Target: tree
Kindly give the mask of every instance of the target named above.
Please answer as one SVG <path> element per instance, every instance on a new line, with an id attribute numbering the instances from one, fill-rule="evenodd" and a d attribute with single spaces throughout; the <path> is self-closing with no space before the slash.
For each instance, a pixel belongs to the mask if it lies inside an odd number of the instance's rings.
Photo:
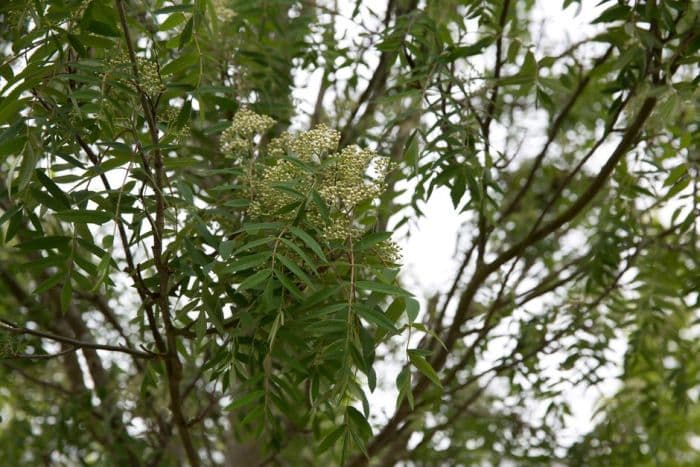
<path id="1" fill-rule="evenodd" d="M 518 465 L 696 465 L 700 413 L 697 326 L 700 301 L 698 219 L 700 148 L 698 111 L 699 7 L 694 1 L 603 1 L 581 41 L 548 37 L 534 17 L 543 5 L 530 1 L 389 0 L 382 8 L 373 2 L 341 2 L 217 0 L 7 0 L 0 7 L 0 277 L 1 401 L 0 445 L 6 465 L 460 465 L 512 463 Z M 446 192 L 463 220 L 453 280 L 438 290 L 407 290 L 398 241 L 414 229 L 433 193 Z M 613 368 L 621 388 L 601 401 L 594 429 L 572 442 L 561 439 L 571 417 L 570 388 L 601 387 Z M 377 390 L 394 387 L 399 395 L 389 417 L 380 418 Z M 296 101 L 305 79 L 318 82 L 310 107 Z M 566 0 L 555 5 L 568 15 L 594 8 L 587 2 Z"/>

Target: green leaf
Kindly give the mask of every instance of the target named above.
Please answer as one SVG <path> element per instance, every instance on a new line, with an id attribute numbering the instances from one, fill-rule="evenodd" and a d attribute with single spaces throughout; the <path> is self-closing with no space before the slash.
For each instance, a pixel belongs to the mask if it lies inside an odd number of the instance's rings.
<path id="1" fill-rule="evenodd" d="M 280 282 L 297 300 L 302 301 L 304 297 L 300 290 L 290 281 L 284 273 L 278 270 L 274 271 L 275 276 Z"/>
<path id="2" fill-rule="evenodd" d="M 30 251 L 37 250 L 45 250 L 57 248 L 60 249 L 65 249 L 68 245 L 72 237 L 64 236 L 46 236 L 44 237 L 38 238 L 26 241 L 20 244 L 16 245 L 17 249 Z"/>
<path id="3" fill-rule="evenodd" d="M 264 238 L 259 238 L 246 243 L 237 249 L 233 252 L 233 256 L 237 256 L 241 253 L 245 251 L 252 250 L 262 245 L 271 244 L 275 242 L 275 237 L 262 237 Z"/>
<path id="4" fill-rule="evenodd" d="M 327 262 L 327 258 L 326 258 L 320 245 L 307 233 L 303 230 L 294 226 L 289 227 L 289 231 L 298 238 L 302 240 L 323 262 Z"/>
<path id="5" fill-rule="evenodd" d="M 314 289 L 315 285 L 309 276 L 296 264 L 292 260 L 287 257 L 283 255 L 278 253 L 276 257 L 281 263 L 297 277 L 303 281 L 310 289 Z"/>
<path id="6" fill-rule="evenodd" d="M 235 241 L 231 240 L 228 240 L 220 242 L 219 247 L 219 254 L 224 260 L 228 260 L 231 256 L 233 249 L 235 245 Z"/>
<path id="7" fill-rule="evenodd" d="M 414 408 L 414 402 L 411 384 L 411 374 L 409 370 L 408 366 L 404 366 L 400 372 L 397 376 L 396 381 L 396 385 L 399 392 L 397 399 L 397 408 L 399 407 L 404 397 L 407 399 L 410 409 L 413 410 Z"/>
<path id="8" fill-rule="evenodd" d="M 181 56 L 169 62 L 162 67 L 161 72 L 161 76 L 172 75 L 178 73 L 188 68 L 197 64 L 200 58 L 198 54 L 193 50 L 192 51 L 186 52 Z"/>
<path id="9" fill-rule="evenodd" d="M 411 328 L 416 329 L 427 334 L 431 336 L 446 350 L 448 350 L 442 339 L 433 331 L 429 329 L 422 323 L 414 323 L 409 324 Z"/>
<path id="10" fill-rule="evenodd" d="M 405 299 L 406 305 L 405 309 L 409 323 L 414 323 L 417 318 L 419 312 L 420 306 L 418 301 L 412 298 Z"/>
<path id="11" fill-rule="evenodd" d="M 57 272 L 41 283 L 36 287 L 32 293 L 36 295 L 42 294 L 55 286 L 61 282 L 65 277 L 65 275 Z"/>
<path id="12" fill-rule="evenodd" d="M 592 25 L 593 24 L 604 22 L 610 22 L 614 21 L 623 20 L 629 17 L 631 10 L 629 6 L 625 5 L 618 4 L 610 7 L 601 13 L 596 19 L 592 21 Z"/>
<path id="13" fill-rule="evenodd" d="M 103 224 L 113 219 L 112 218 L 111 214 L 102 211 L 90 210 L 68 210 L 66 211 L 60 211 L 56 212 L 56 217 L 61 220 L 66 222 L 77 223 Z"/>
<path id="14" fill-rule="evenodd" d="M 391 320 L 384 314 L 377 310 L 377 309 L 359 304 L 354 304 L 353 308 L 357 313 L 360 316 L 368 322 L 392 334 L 397 334 L 398 331 Z"/>
<path id="15" fill-rule="evenodd" d="M 36 169 L 35 174 L 40 183 L 45 187 L 54 199 L 62 205 L 65 209 L 69 209 L 71 206 L 71 201 L 69 197 L 40 169 Z"/>
<path id="16" fill-rule="evenodd" d="M 369 457 L 366 446 L 367 441 L 372 435 L 372 429 L 364 415 L 352 406 L 347 406 L 346 411 L 346 415 L 348 419 L 348 425 L 349 431 L 355 443 L 366 456 Z"/>
<path id="17" fill-rule="evenodd" d="M 179 25 L 187 19 L 185 15 L 181 12 L 176 12 L 167 17 L 159 27 L 159 31 L 167 31 L 173 29 Z"/>
<path id="18" fill-rule="evenodd" d="M 498 81 L 501 86 L 516 85 L 521 85 L 526 87 L 532 84 L 536 81 L 538 75 L 537 68 L 537 63 L 533 53 L 528 50 L 523 64 L 520 70 L 517 74 L 507 77 L 502 78 Z"/>
<path id="19" fill-rule="evenodd" d="M 281 237 L 280 236 L 280 240 L 288 247 L 298 255 L 312 270 L 316 275 L 316 265 L 306 252 L 300 248 L 297 244 L 285 238 Z"/>
<path id="20" fill-rule="evenodd" d="M 461 46 L 453 47 L 443 56 L 439 58 L 447 64 L 459 58 L 463 58 L 480 54 L 487 47 L 494 41 L 494 36 L 486 36 L 470 46 Z"/>
<path id="21" fill-rule="evenodd" d="M 251 392 L 235 400 L 230 404 L 226 406 L 224 410 L 232 411 L 261 399 L 265 395 L 264 390 L 260 389 Z"/>
<path id="22" fill-rule="evenodd" d="M 409 297 L 413 296 L 411 293 L 399 287 L 392 285 L 378 282 L 370 281 L 358 281 L 354 284 L 358 289 L 365 290 L 391 296 L 400 296 Z"/>
<path id="23" fill-rule="evenodd" d="M 224 206 L 230 207 L 238 209 L 243 209 L 247 208 L 250 204 L 250 201 L 245 199 L 232 199 L 234 200 L 225 201 Z"/>
<path id="24" fill-rule="evenodd" d="M 361 239 L 354 244 L 355 251 L 362 251 L 372 247 L 379 243 L 391 238 L 391 232 L 373 232 L 366 235 Z"/>
<path id="25" fill-rule="evenodd" d="M 310 319 L 317 320 L 328 315 L 334 314 L 340 311 L 347 310 L 348 308 L 348 303 L 337 303 L 333 304 L 327 305 L 320 307 L 322 308 L 313 309 L 308 315 L 304 316 L 304 319 Z"/>
<path id="26" fill-rule="evenodd" d="M 181 34 L 179 39 L 178 50 L 181 50 L 186 44 L 190 42 L 192 38 L 193 28 L 193 18 L 190 18 L 186 24 Z"/>
<path id="27" fill-rule="evenodd" d="M 265 222 L 263 223 L 248 223 L 243 225 L 236 233 L 245 232 L 253 232 L 261 230 L 278 230 L 284 225 L 280 222 Z"/>
<path id="28" fill-rule="evenodd" d="M 270 277 L 271 273 L 271 269 L 265 269 L 255 273 L 247 278 L 238 286 L 237 291 L 241 292 L 250 288 L 257 287 Z"/>
<path id="29" fill-rule="evenodd" d="M 224 268 L 224 272 L 230 273 L 234 273 L 253 268 L 261 265 L 265 263 L 271 256 L 271 251 L 267 251 L 265 252 L 257 253 L 250 255 L 244 256 L 239 258 L 235 261 Z"/>
<path id="30" fill-rule="evenodd" d="M 73 292 L 70 277 L 66 277 L 61 291 L 60 300 L 60 305 L 61 311 L 64 315 L 67 312 L 70 306 Z"/>
<path id="31" fill-rule="evenodd" d="M 439 377 L 435 371 L 425 358 L 415 349 L 410 349 L 408 352 L 409 359 L 413 365 L 415 367 L 431 381 L 436 385 L 441 388 L 443 388 Z"/>
<path id="32" fill-rule="evenodd" d="M 318 447 L 318 454 L 322 453 L 326 451 L 333 446 L 340 437 L 340 436 L 344 434 L 346 429 L 345 425 L 340 425 L 327 434 L 320 443 Z"/>

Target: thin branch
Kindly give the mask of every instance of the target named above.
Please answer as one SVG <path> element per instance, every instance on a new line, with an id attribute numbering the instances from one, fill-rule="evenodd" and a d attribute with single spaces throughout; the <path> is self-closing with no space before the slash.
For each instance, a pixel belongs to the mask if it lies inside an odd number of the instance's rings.
<path id="1" fill-rule="evenodd" d="M 17 360 L 23 359 L 30 360 L 46 360 L 64 356 L 71 353 L 75 352 L 80 348 L 76 347 L 71 347 L 71 348 L 56 353 L 50 354 L 21 354 L 13 353 L 8 355 L 2 358 L 10 360 L 18 359 Z"/>
<path id="2" fill-rule="evenodd" d="M 151 359 L 160 357 L 162 355 L 151 352 L 144 352 L 125 347 L 91 343 L 52 333 L 23 327 L 4 319 L 0 319 L 0 329 L 16 334 L 25 335 L 30 335 L 71 345 L 77 348 L 84 349 L 88 349 L 101 350 L 124 353 L 140 358 Z"/>
<path id="3" fill-rule="evenodd" d="M 194 467 L 200 466 L 200 460 L 192 440 L 183 411 L 180 384 L 182 377 L 182 364 L 178 358 L 177 337 L 171 317 L 171 312 L 168 299 L 170 271 L 166 260 L 163 256 L 163 237 L 165 229 L 165 202 L 163 194 L 166 178 L 162 155 L 159 149 L 159 139 L 155 113 L 146 94 L 137 84 L 141 104 L 147 123 L 153 147 L 155 182 L 152 186 L 156 202 L 155 225 L 152 251 L 155 267 L 158 273 L 159 283 L 157 302 L 164 323 L 167 345 L 165 362 L 170 398 L 170 406 L 175 424 L 177 428 L 190 464 Z M 123 0 L 115 0 L 134 75 L 138 84 L 139 73 L 137 60 L 131 39 Z"/>
<path id="4" fill-rule="evenodd" d="M 503 211 L 500 218 L 501 222 L 516 210 L 533 183 L 537 172 L 543 161 L 547 153 L 549 148 L 558 134 L 561 127 L 571 112 L 574 106 L 583 93 L 597 68 L 601 66 L 611 55 L 614 47 L 610 46 L 606 51 L 604 55 L 597 59 L 592 68 L 588 73 L 578 84 L 565 106 L 556 117 L 548 132 L 548 138 L 538 155 L 536 156 L 532 167 L 525 182 L 513 199 L 506 207 Z"/>

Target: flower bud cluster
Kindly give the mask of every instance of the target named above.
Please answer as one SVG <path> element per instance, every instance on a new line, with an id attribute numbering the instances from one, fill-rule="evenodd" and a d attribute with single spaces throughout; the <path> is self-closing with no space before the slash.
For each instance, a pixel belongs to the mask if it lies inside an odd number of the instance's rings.
<path id="1" fill-rule="evenodd" d="M 260 115 L 246 108 L 242 108 L 237 112 L 232 121 L 232 125 L 223 132 L 221 138 L 221 151 L 228 155 L 239 153 L 246 150 L 252 149 L 252 138 L 257 134 L 263 133 L 270 129 L 276 122 L 270 117 L 265 115 Z"/>
<path id="2" fill-rule="evenodd" d="M 336 150 L 339 144 L 340 138 L 340 133 L 323 124 L 321 124 L 308 131 L 300 134 L 295 138 L 290 141 L 288 146 L 292 153 L 301 159 L 307 161 L 320 161 L 323 155 Z"/>
<path id="3" fill-rule="evenodd" d="M 232 0 L 211 0 L 214 8 L 214 12 L 219 22 L 224 23 L 231 21 L 237 14 L 234 10 L 226 5 Z"/>
<path id="4" fill-rule="evenodd" d="M 166 90 L 162 81 L 160 72 L 157 63 L 143 57 L 137 57 L 138 81 L 132 78 L 128 83 L 131 88 L 135 90 L 139 89 L 149 96 L 154 97 Z M 108 60 L 109 66 L 114 69 L 122 69 L 131 75 L 131 62 L 127 52 L 122 52 Z"/>
<path id="5" fill-rule="evenodd" d="M 249 214 L 254 217 L 258 217 L 271 214 L 279 211 L 297 201 L 307 194 L 299 191 L 301 197 L 288 190 L 281 189 L 282 187 L 300 190 L 307 190 L 314 185 L 313 175 L 289 161 L 279 159 L 274 164 L 264 168 L 259 181 L 252 186 L 256 197 L 251 203 Z M 277 214 L 278 218 L 288 221 L 294 219 L 297 210 L 292 210 L 283 214 Z"/>
<path id="6" fill-rule="evenodd" d="M 178 108 L 170 106 L 161 112 L 162 118 L 167 124 L 167 134 L 172 137 L 172 141 L 176 144 L 186 139 L 191 133 L 189 125 L 185 124 L 181 128 L 177 128 L 177 122 L 180 111 Z"/>
<path id="7" fill-rule="evenodd" d="M 385 263 L 394 264 L 400 264 L 403 258 L 402 255 L 401 250 L 398 244 L 391 240 L 386 240 L 379 243 L 374 247 L 374 251 L 378 258 Z"/>
<path id="8" fill-rule="evenodd" d="M 356 205 L 365 200 L 375 198 L 381 193 L 383 178 L 372 179 L 368 177 L 367 173 L 372 161 L 378 157 L 374 152 L 354 145 L 345 148 L 332 157 L 323 174 L 324 182 L 319 192 L 329 205 L 334 206 L 338 211 L 349 213 Z"/>
<path id="9" fill-rule="evenodd" d="M 270 141 L 267 147 L 267 152 L 269 156 L 276 158 L 280 158 L 287 155 L 291 150 L 290 148 L 295 138 L 291 133 L 287 132 L 283 132 L 281 135 L 275 138 Z"/>
<path id="10" fill-rule="evenodd" d="M 164 91 L 165 87 L 162 81 L 157 64 L 149 60 L 142 57 L 138 57 L 137 60 L 139 76 L 138 79 L 138 85 L 143 92 L 149 96 L 156 96 Z"/>
<path id="11" fill-rule="evenodd" d="M 254 179 L 250 177 L 252 199 L 248 212 L 252 217 L 264 217 L 287 221 L 294 220 L 299 212 L 298 206 L 304 205 L 306 221 L 319 230 L 326 239 L 343 241 L 361 237 L 365 231 L 358 219 L 356 209 L 360 204 L 376 200 L 385 188 L 384 180 L 391 167 L 387 158 L 382 158 L 372 151 L 353 145 L 338 151 L 340 136 L 339 132 L 324 125 L 319 125 L 310 130 L 296 135 L 285 132 L 271 141 L 266 149 L 267 158 L 263 159 L 263 168 Z M 230 153 L 253 147 L 252 137 L 256 134 L 267 130 L 275 123 L 270 117 L 258 115 L 244 107 L 234 117 L 231 127 L 222 133 L 221 144 L 223 152 Z M 389 241 L 376 245 L 377 254 L 385 263 L 397 263 L 401 257 L 398 245 Z M 313 191 L 318 193 L 328 209 L 328 216 L 322 215 L 316 203 L 311 201 Z"/>

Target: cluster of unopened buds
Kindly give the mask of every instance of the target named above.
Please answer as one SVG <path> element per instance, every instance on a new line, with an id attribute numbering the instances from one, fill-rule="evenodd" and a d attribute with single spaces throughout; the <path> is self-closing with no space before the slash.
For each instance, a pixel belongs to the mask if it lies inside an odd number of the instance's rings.
<path id="1" fill-rule="evenodd" d="M 217 18 L 221 23 L 225 23 L 230 21 L 238 15 L 234 10 L 226 5 L 232 0 L 212 0 L 212 4 L 214 8 L 214 12 Z"/>
<path id="2" fill-rule="evenodd" d="M 138 79 L 132 77 L 128 82 L 129 86 L 135 90 L 140 90 L 150 97 L 154 97 L 165 91 L 165 86 L 157 63 L 144 57 L 137 57 L 136 61 L 138 73 Z M 112 69 L 119 69 L 127 73 L 132 74 L 132 66 L 130 58 L 124 51 L 109 59 L 108 63 Z"/>
<path id="3" fill-rule="evenodd" d="M 178 129 L 177 122 L 180 111 L 180 109 L 173 107 L 167 107 L 162 113 L 162 120 L 167 122 L 167 134 L 172 138 L 172 142 L 176 144 L 186 139 L 190 134 L 190 129 L 189 125 L 185 124 Z"/>
<path id="4" fill-rule="evenodd" d="M 379 157 L 375 152 L 352 145 L 339 150 L 340 132 L 322 124 L 304 132 L 293 134 L 286 132 L 270 141 L 260 154 L 267 154 L 257 159 L 259 169 L 256 177 L 250 177 L 252 200 L 247 212 L 251 217 L 271 219 L 290 222 L 295 219 L 299 212 L 298 206 L 304 206 L 305 219 L 329 241 L 343 241 L 360 238 L 367 230 L 358 221 L 357 207 L 361 204 L 374 202 L 384 190 L 386 175 L 392 167 L 387 158 Z M 244 107 L 235 116 L 230 127 L 221 134 L 221 150 L 226 155 L 239 158 L 253 157 L 254 137 L 269 130 L 276 122 L 269 117 L 257 114 Z M 390 241 L 380 243 L 376 250 L 378 257 L 389 263 L 398 263 L 401 258 L 398 246 Z M 311 201 L 314 193 L 321 198 L 327 209 L 323 214 L 315 202 Z"/>
<path id="5" fill-rule="evenodd" d="M 246 108 L 242 108 L 236 114 L 233 119 L 231 126 L 224 131 L 221 136 L 221 149 L 223 153 L 231 156 L 235 156 L 241 153 L 252 149 L 253 145 L 253 137 L 258 134 L 261 134 L 269 130 L 275 123 L 271 117 L 257 114 Z"/>

